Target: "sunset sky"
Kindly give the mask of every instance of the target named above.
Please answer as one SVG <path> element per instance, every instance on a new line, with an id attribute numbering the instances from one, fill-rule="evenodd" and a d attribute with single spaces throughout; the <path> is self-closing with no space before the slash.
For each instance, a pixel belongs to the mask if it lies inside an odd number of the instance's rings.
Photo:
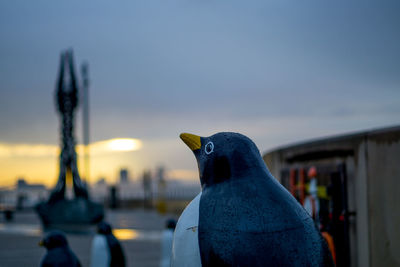
<path id="1" fill-rule="evenodd" d="M 116 180 L 120 168 L 128 168 L 132 178 L 138 178 L 144 170 L 164 166 L 170 178 L 197 181 L 197 167 L 192 152 L 178 139 L 181 131 L 206 136 L 222 131 L 233 131 L 242 133 L 254 140 L 262 153 L 281 145 L 331 135 L 400 124 L 400 1 L 324 1 L 208 0 L 76 1 L 0 1 L 0 186 L 12 186 L 19 176 L 33 183 L 44 183 L 49 186 L 55 183 L 58 171 L 59 119 L 55 109 L 54 95 L 60 51 L 73 47 L 76 70 L 84 60 L 89 63 L 91 132 L 92 148 L 91 183 L 104 176 L 110 183 Z M 99 145 L 116 138 L 133 138 L 140 141 L 141 146 L 129 151 L 116 151 Z M 75 135 L 78 143 L 82 143 L 81 110 L 79 108 Z"/>

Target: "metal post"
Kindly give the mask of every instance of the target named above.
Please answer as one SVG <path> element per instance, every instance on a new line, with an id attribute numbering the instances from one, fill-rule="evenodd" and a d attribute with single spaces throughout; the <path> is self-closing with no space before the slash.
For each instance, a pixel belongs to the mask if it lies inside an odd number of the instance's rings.
<path id="1" fill-rule="evenodd" d="M 83 133 L 84 155 L 84 166 L 86 183 L 89 184 L 90 180 L 90 162 L 89 155 L 90 157 L 89 140 L 89 76 L 88 78 L 89 67 L 87 62 L 84 62 L 81 67 L 82 78 L 83 84 L 83 92 L 82 96 L 83 100 L 83 116 L 82 114 L 83 122 Z"/>

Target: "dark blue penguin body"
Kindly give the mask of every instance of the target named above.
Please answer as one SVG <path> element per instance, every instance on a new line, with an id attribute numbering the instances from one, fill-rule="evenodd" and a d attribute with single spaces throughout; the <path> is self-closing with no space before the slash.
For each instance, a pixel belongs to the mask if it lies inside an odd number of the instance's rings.
<path id="1" fill-rule="evenodd" d="M 47 249 L 47 252 L 43 258 L 40 265 L 42 267 L 80 267 L 81 265 L 78 259 L 69 247 L 67 240 L 64 234 L 60 231 L 52 231 L 39 243 Z"/>
<path id="2" fill-rule="evenodd" d="M 199 208 L 198 239 L 202 266 L 333 266 L 332 258 L 322 237 L 309 216 L 299 203 L 272 176 L 268 170 L 256 146 L 249 138 L 237 133 L 219 133 L 206 138 L 182 133 L 181 138 L 193 151 L 198 162 L 202 191 Z"/>
<path id="3" fill-rule="evenodd" d="M 110 261 L 110 267 L 124 267 L 125 265 L 125 257 L 121 245 L 115 236 L 113 235 L 111 226 L 108 223 L 104 222 L 100 222 L 98 225 L 98 233 L 105 236 L 110 254 L 109 254 L 111 258 Z"/>

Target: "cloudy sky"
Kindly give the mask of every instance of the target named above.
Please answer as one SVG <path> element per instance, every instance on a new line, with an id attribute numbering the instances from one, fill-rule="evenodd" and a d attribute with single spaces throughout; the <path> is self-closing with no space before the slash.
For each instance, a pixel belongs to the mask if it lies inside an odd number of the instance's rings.
<path id="1" fill-rule="evenodd" d="M 141 149 L 129 152 L 103 152 L 92 156 L 92 182 L 102 177 L 114 182 L 121 167 L 129 168 L 132 178 L 139 177 L 144 169 L 153 169 L 159 165 L 166 166 L 171 178 L 196 179 L 196 162 L 190 151 L 178 138 L 180 132 L 189 132 L 205 136 L 221 131 L 241 132 L 254 140 L 262 153 L 281 145 L 319 137 L 400 124 L 400 1 L 352 1 L 228 0 L 195 0 L 75 1 L 38 1 L 0 1 L 0 185 L 12 185 L 17 177 L 24 177 L 32 182 L 54 183 L 57 175 L 57 152 L 55 148 L 59 143 L 59 118 L 55 111 L 54 94 L 60 53 L 63 49 L 74 48 L 76 69 L 84 60 L 90 63 L 90 80 L 91 142 L 97 142 L 114 138 L 136 138 L 142 141 Z M 80 110 L 78 110 L 76 135 L 78 144 L 82 141 Z"/>

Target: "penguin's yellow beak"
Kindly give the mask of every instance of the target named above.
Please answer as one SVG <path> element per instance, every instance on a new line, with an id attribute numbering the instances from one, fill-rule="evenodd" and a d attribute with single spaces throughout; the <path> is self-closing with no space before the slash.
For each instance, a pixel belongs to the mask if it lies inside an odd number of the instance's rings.
<path id="1" fill-rule="evenodd" d="M 44 245 L 44 241 L 42 240 L 38 243 L 38 247 L 39 246 L 43 247 Z"/>
<path id="2" fill-rule="evenodd" d="M 187 133 L 183 133 L 179 135 L 181 136 L 180 137 L 187 146 L 193 151 L 197 150 L 201 148 L 201 141 L 200 136 L 195 135 Z"/>

